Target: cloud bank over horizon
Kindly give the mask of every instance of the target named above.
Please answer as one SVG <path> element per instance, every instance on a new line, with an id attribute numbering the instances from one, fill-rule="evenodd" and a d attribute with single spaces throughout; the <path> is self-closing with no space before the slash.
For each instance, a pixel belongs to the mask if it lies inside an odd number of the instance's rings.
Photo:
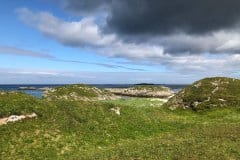
<path id="1" fill-rule="evenodd" d="M 42 70 L 18 68 L 0 68 L 0 75 L 5 77 L 4 79 L 0 79 L 0 84 L 75 84 L 79 83 L 90 84 L 131 84 L 144 83 L 167 84 L 189 84 L 199 79 L 199 78 L 203 78 L 207 75 L 200 74 L 202 75 L 187 74 L 183 75 L 179 73 L 165 72 L 106 72 L 98 72 L 100 71 L 92 72 L 87 72 L 81 71 L 77 72 L 53 70 Z M 218 74 L 215 76 L 223 76 L 223 74 Z M 236 77 L 233 73 L 230 77 Z"/>

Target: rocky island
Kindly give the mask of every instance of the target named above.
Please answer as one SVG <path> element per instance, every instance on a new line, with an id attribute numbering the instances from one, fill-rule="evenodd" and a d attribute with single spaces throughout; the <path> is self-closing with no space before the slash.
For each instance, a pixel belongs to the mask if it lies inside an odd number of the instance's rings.
<path id="1" fill-rule="evenodd" d="M 29 86 L 31 87 L 27 86 L 21 86 L 23 87 L 19 87 L 18 90 L 38 90 L 36 89 L 38 88 L 34 87 Z"/>
<path id="2" fill-rule="evenodd" d="M 135 85 L 134 87 L 126 88 L 109 88 L 105 89 L 107 90 L 114 94 L 123 96 L 138 97 L 144 97 L 161 98 L 168 98 L 174 95 L 174 93 L 170 88 L 162 86 L 154 85 Z"/>

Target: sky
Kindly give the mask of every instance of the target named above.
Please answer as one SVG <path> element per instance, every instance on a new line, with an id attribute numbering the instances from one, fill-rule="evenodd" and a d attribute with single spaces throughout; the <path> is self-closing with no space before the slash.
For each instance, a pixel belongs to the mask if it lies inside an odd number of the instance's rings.
<path id="1" fill-rule="evenodd" d="M 188 84 L 205 77 L 223 76 L 239 78 L 240 70 L 240 0 L 203 0 L 199 1 L 185 0 L 174 0 L 170 1 L 162 0 L 49 0 L 0 0 L 0 78 L 0 84 L 53 84 L 76 83 L 101 84 L 126 84 L 143 83 Z"/>

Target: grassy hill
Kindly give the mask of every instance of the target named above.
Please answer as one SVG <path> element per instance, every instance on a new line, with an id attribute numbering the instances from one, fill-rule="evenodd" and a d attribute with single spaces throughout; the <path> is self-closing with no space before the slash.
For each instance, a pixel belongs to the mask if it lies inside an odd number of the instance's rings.
<path id="1" fill-rule="evenodd" d="M 168 107 L 172 109 L 181 108 L 190 108 L 194 110 L 203 110 L 216 107 L 240 107 L 240 80 L 236 79 L 220 77 L 216 77 L 212 78 L 206 78 L 202 80 L 198 81 L 194 83 L 190 86 L 186 88 L 181 91 L 176 95 L 170 99 L 166 105 Z"/>
<path id="2" fill-rule="evenodd" d="M 0 159 L 8 160 L 23 159 L 41 159 L 48 160 L 56 159 L 60 160 L 91 159 L 179 159 L 240 159 L 239 139 L 240 137 L 240 110 L 233 108 L 216 108 L 207 112 L 201 113 L 195 112 L 191 110 L 176 110 L 172 111 L 161 106 L 163 102 L 159 99 L 145 98 L 134 98 L 113 100 L 97 101 L 58 99 L 51 101 L 44 99 L 37 99 L 22 93 L 2 93 L 0 96 L 0 112 L 3 117 L 15 114 L 19 115 L 33 112 L 37 114 L 37 118 L 25 120 L 0 126 Z M 119 110 L 120 114 L 116 114 L 115 110 Z"/>
<path id="3" fill-rule="evenodd" d="M 77 84 L 73 85 L 70 85 L 58 87 L 49 90 L 45 93 L 44 97 L 48 99 L 49 100 L 72 100 L 74 101 L 79 100 L 83 100 L 87 101 L 92 100 L 106 100 L 117 99 L 117 97 L 105 90 L 90 86 L 82 84 Z"/>

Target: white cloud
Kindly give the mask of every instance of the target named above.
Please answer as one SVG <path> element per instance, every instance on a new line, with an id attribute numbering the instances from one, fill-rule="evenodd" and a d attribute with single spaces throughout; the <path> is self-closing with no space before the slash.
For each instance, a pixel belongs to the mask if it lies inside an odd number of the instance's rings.
<path id="1" fill-rule="evenodd" d="M 31 75 L 46 76 L 57 76 L 61 75 L 61 72 L 57 71 L 44 71 L 40 70 L 24 69 L 8 68 L 0 68 L 0 74 L 10 74 L 25 75 Z"/>
<path id="2" fill-rule="evenodd" d="M 82 46 L 80 47 L 89 46 L 100 46 L 107 45 L 111 43 L 115 40 L 115 35 L 111 34 L 107 34 L 107 35 L 102 33 L 98 25 L 94 22 L 94 18 L 83 18 L 82 20 L 74 22 L 70 22 L 62 21 L 51 14 L 47 12 L 39 12 L 35 13 L 26 8 L 21 8 L 23 9 L 18 9 L 17 12 L 20 16 L 20 19 L 24 21 L 26 23 L 37 29 L 45 35 L 58 41 L 66 45 L 75 46 Z"/>
<path id="3" fill-rule="evenodd" d="M 154 83 L 158 84 L 161 83 L 165 84 L 167 83 L 172 84 L 191 83 L 196 80 L 202 78 L 202 75 L 182 75 L 178 73 L 172 72 L 74 72 L 62 71 L 40 70 L 23 69 L 17 68 L 19 69 L 13 68 L 0 68 L 0 76 L 5 78 L 0 80 L 0 84 L 58 84 L 78 83 L 97 84 L 133 84 L 146 82 L 147 83 Z"/>
<path id="4" fill-rule="evenodd" d="M 104 48 L 101 48 L 101 50 L 97 52 L 110 56 L 111 57 L 122 57 L 132 59 L 142 59 L 156 57 L 161 57 L 165 56 L 164 54 L 164 50 L 161 46 L 151 45 L 142 44 L 126 43 L 119 41 L 115 43 L 114 43 L 111 45 Z"/>
<path id="5" fill-rule="evenodd" d="M 12 46 L 0 45 L 0 54 L 14 55 L 23 56 L 29 56 L 39 58 L 52 59 L 56 58 L 55 57 L 51 55 L 46 53 L 38 52 L 33 51 L 19 48 L 13 47 Z"/>

